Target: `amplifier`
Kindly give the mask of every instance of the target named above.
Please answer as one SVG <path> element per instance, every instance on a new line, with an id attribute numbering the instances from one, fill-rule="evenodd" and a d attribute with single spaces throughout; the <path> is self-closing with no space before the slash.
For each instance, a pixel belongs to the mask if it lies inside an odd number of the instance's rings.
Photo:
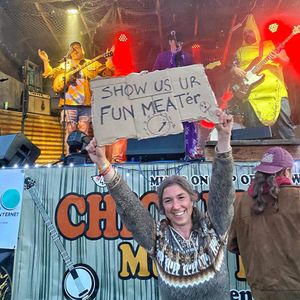
<path id="1" fill-rule="evenodd" d="M 236 129 L 232 130 L 232 134 L 231 139 L 234 140 L 246 140 L 263 139 L 272 138 L 272 132 L 271 127 L 267 126 L 260 126 L 262 127 L 244 128 L 240 129 Z"/>
<path id="2" fill-rule="evenodd" d="M 28 94 L 28 112 L 33 113 L 46 115 L 50 115 L 51 110 L 50 109 L 50 97 L 49 95 L 36 92 L 29 91 Z"/>

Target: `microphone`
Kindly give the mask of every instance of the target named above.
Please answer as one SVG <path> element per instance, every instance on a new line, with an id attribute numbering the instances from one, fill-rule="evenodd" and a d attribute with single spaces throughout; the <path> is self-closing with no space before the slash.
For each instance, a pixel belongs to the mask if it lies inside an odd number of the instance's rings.
<path id="1" fill-rule="evenodd" d="M 69 58 L 70 58 L 70 55 L 72 51 L 72 47 L 70 47 L 68 51 L 64 57 L 58 61 L 58 63 L 62 63 L 63 62 Z"/>
<path id="2" fill-rule="evenodd" d="M 170 36 L 172 36 L 175 41 L 177 48 L 181 48 L 183 44 L 183 43 L 182 41 L 178 41 L 177 39 L 176 32 L 177 31 L 173 30 L 170 32 Z"/>
<path id="3" fill-rule="evenodd" d="M 175 41 L 176 39 L 176 31 L 174 30 L 170 32 L 170 35 L 174 37 Z"/>

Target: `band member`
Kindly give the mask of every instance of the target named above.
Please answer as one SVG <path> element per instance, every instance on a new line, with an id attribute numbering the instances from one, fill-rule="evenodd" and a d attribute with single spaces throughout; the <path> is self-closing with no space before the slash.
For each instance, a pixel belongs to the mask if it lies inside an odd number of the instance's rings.
<path id="1" fill-rule="evenodd" d="M 153 71 L 158 70 L 163 70 L 169 68 L 184 66 L 192 65 L 193 63 L 193 59 L 191 54 L 184 51 L 182 49 L 183 44 L 182 39 L 178 34 L 178 33 L 174 31 L 170 31 L 172 32 L 168 35 L 168 38 L 169 50 L 161 52 L 157 56 L 155 63 L 153 67 Z"/>
<path id="2" fill-rule="evenodd" d="M 84 57 L 85 52 L 80 42 L 75 41 L 71 43 L 65 60 L 57 68 L 52 68 L 47 53 L 39 49 L 38 53 L 44 65 L 44 70 L 43 77 L 53 79 L 53 90 L 61 95 L 59 106 L 64 108 L 61 114 L 61 122 L 66 122 L 66 141 L 71 131 L 79 130 L 89 135 L 91 124 L 91 98 L 92 92 L 90 88 L 90 80 L 94 78 L 98 75 L 103 76 L 110 76 L 114 74 L 114 68 L 111 59 L 107 58 L 105 66 L 99 62 L 96 61 L 88 65 L 77 72 L 73 76 L 68 76 L 68 72 L 77 68 L 90 61 Z M 66 87 L 64 83 L 64 77 L 66 77 Z"/>
<path id="3" fill-rule="evenodd" d="M 270 55 L 270 61 L 269 59 L 260 73 L 264 75 L 263 79 L 249 86 L 249 91 L 245 92 L 240 101 L 240 107 L 244 114 L 244 126 L 249 127 L 272 126 L 273 134 L 275 138 L 290 139 L 294 138 L 294 132 L 290 117 L 291 112 L 288 100 L 288 94 L 285 86 L 282 69 L 282 65 L 288 63 L 289 59 L 283 48 L 280 52 L 275 51 L 274 45 L 272 41 L 267 41 L 261 42 L 259 31 L 255 21 L 253 15 L 249 15 L 245 26 L 243 30 L 243 45 L 237 50 L 232 72 L 238 84 L 233 84 L 233 91 L 236 92 L 242 79 L 246 76 L 246 70 L 249 65 L 254 66 L 262 60 L 268 55 Z"/>
<path id="4" fill-rule="evenodd" d="M 178 67 L 191 65 L 194 63 L 192 55 L 182 50 L 183 43 L 181 37 L 175 31 L 171 31 L 168 37 L 169 50 L 162 52 L 158 54 L 155 62 L 153 67 L 153 71 L 158 70 L 165 70 L 163 69 Z M 198 144 L 199 122 L 183 122 L 184 131 L 185 139 L 185 159 L 191 159 L 200 158 L 198 154 Z"/>

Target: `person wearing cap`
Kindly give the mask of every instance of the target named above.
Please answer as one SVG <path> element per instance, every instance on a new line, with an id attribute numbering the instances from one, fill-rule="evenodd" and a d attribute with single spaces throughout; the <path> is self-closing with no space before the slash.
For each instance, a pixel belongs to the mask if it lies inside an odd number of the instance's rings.
<path id="1" fill-rule="evenodd" d="M 67 83 L 64 96 L 64 88 L 59 92 L 60 96 L 59 106 L 64 108 L 61 114 L 61 122 L 65 122 L 66 126 L 66 140 L 72 131 L 79 130 L 88 135 L 90 134 L 91 126 L 91 100 L 92 92 L 90 86 L 90 80 L 94 78 L 98 75 L 103 76 L 110 76 L 114 74 L 114 69 L 111 58 L 107 58 L 106 62 L 104 65 L 97 61 L 93 62 L 73 75 Z M 38 54 L 44 65 L 44 70 L 43 77 L 54 79 L 59 76 L 76 68 L 83 64 L 90 62 L 90 60 L 84 57 L 85 53 L 83 48 L 80 42 L 76 41 L 70 44 L 68 52 L 65 61 L 61 62 L 59 66 L 55 68 L 51 66 L 50 61 L 46 52 L 39 49 Z"/>
<path id="2" fill-rule="evenodd" d="M 158 54 L 152 69 L 153 71 L 158 70 L 163 70 L 169 68 L 192 65 L 194 63 L 192 55 L 182 50 L 183 43 L 182 39 L 178 33 L 179 32 L 171 31 L 171 33 L 167 36 L 169 49 Z"/>
<path id="3" fill-rule="evenodd" d="M 153 71 L 158 70 L 163 70 L 169 68 L 179 67 L 186 66 L 194 64 L 193 58 L 191 54 L 186 52 L 182 48 L 183 44 L 182 37 L 177 32 L 173 30 L 167 37 L 168 41 L 169 49 L 158 54 L 152 69 Z M 183 122 L 185 141 L 185 158 L 189 160 L 190 159 L 195 159 L 202 158 L 202 152 L 200 155 L 198 152 L 198 137 L 200 133 L 199 130 L 199 122 Z"/>
<path id="4" fill-rule="evenodd" d="M 105 149 L 97 145 L 97 141 L 93 139 L 87 147 L 88 152 L 92 160 L 97 166 L 100 173 L 103 177 L 109 192 L 116 203 L 117 211 L 121 218 L 122 222 L 132 233 L 134 238 L 148 253 L 155 261 L 158 272 L 158 284 L 160 292 L 160 299 L 165 300 L 170 299 L 174 300 L 193 299 L 225 300 L 230 298 L 229 279 L 227 265 L 227 257 L 225 252 L 227 233 L 232 217 L 234 196 L 233 177 L 233 161 L 230 140 L 233 121 L 232 116 L 228 116 L 224 112 L 216 111 L 219 121 L 217 128 L 219 134 L 215 157 L 213 162 L 208 204 L 206 213 L 201 213 L 194 204 L 198 198 L 197 194 L 186 178 L 178 175 L 173 175 L 166 178 L 158 188 L 159 212 L 166 216 L 160 221 L 156 220 L 142 204 L 140 200 L 121 177 L 111 166 L 105 156 Z"/>
<path id="5" fill-rule="evenodd" d="M 246 70 L 248 71 L 269 55 L 270 58 L 259 73 L 259 75 L 264 75 L 263 79 L 249 86 L 249 91 L 245 91 L 245 95 L 240 97 L 243 99 L 237 100 L 240 108 L 244 115 L 244 125 L 247 127 L 252 127 L 271 126 L 273 137 L 280 139 L 291 139 L 295 138 L 294 130 L 291 119 L 291 111 L 288 99 L 288 93 L 285 85 L 282 67 L 288 64 L 289 58 L 283 48 L 281 51 L 275 51 L 275 47 L 272 41 L 268 40 L 262 42 L 258 28 L 253 15 L 250 14 L 243 29 L 243 42 L 241 47 L 237 50 L 231 71 L 233 75 L 233 82 L 232 86 L 234 91 L 236 86 L 242 85 L 241 81 L 246 75 Z"/>
<path id="6" fill-rule="evenodd" d="M 300 261 L 299 257 L 300 249 L 300 187 L 293 185 L 292 178 L 293 158 L 289 152 L 280 147 L 272 147 L 265 152 L 259 165 L 255 167 L 255 176 L 248 189 L 241 197 L 236 199 L 234 205 L 234 217 L 230 228 L 227 247 L 229 251 L 241 256 L 245 269 L 247 281 L 251 288 L 252 294 L 255 300 L 285 300 L 300 299 Z"/>

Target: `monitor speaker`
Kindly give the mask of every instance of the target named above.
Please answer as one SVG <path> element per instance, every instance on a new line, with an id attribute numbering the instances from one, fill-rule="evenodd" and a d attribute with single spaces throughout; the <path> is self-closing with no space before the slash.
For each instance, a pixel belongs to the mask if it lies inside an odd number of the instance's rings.
<path id="1" fill-rule="evenodd" d="M 127 150 L 126 156 L 128 161 L 148 161 L 171 160 L 179 160 L 183 159 L 185 154 L 184 139 L 184 133 L 179 134 L 159 137 L 140 140 L 132 139 L 128 139 Z"/>
<path id="2" fill-rule="evenodd" d="M 16 165 L 20 166 L 24 166 L 25 164 L 32 165 L 36 160 L 40 154 L 40 149 L 36 146 L 28 139 L 26 137 L 23 133 L 18 133 L 16 134 L 12 134 L 8 135 L 0 136 L 0 166 L 6 166 L 10 167 Z"/>
<path id="3" fill-rule="evenodd" d="M 271 127 L 267 126 L 260 126 L 262 127 L 244 128 L 240 129 L 236 129 L 232 130 L 232 134 L 231 139 L 234 140 L 248 140 L 261 139 L 265 139 L 272 138 L 272 132 Z"/>

